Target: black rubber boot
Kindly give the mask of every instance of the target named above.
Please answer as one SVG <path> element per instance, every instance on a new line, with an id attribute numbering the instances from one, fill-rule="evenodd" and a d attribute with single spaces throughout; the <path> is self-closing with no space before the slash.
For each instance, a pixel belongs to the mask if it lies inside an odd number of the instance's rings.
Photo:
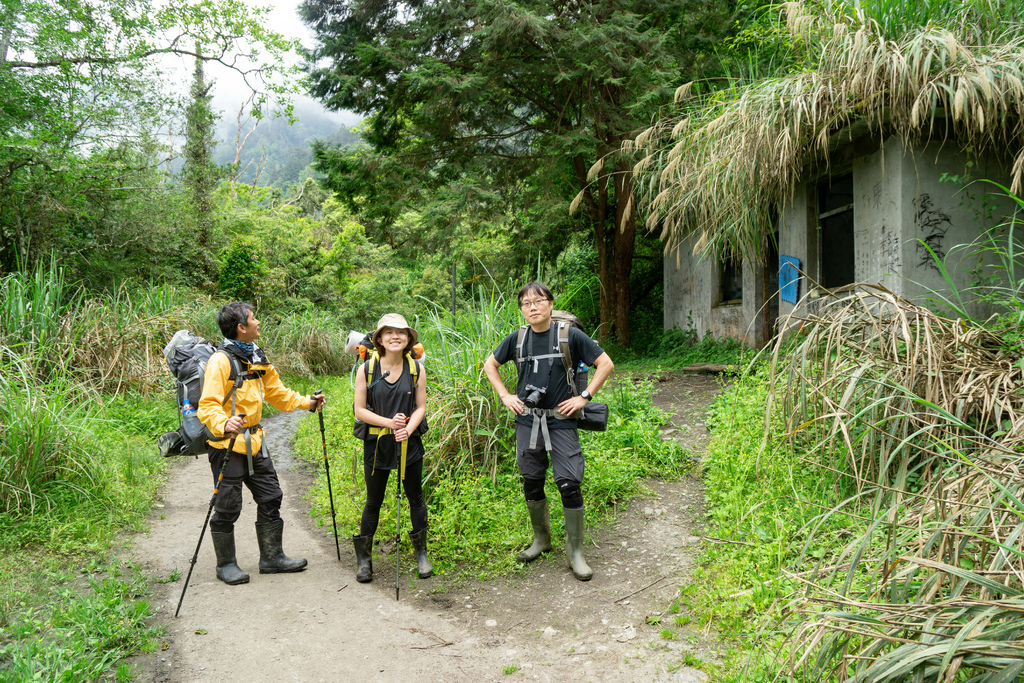
<path id="1" fill-rule="evenodd" d="M 236 563 L 235 545 L 233 532 L 217 532 L 211 531 L 211 535 L 217 560 L 216 574 L 218 579 L 229 585 L 236 585 L 248 583 L 250 578 Z"/>
<path id="2" fill-rule="evenodd" d="M 288 557 L 283 553 L 282 544 L 283 520 L 279 519 L 273 522 L 255 524 L 257 538 L 260 550 L 260 556 L 259 570 L 261 574 L 284 573 L 300 572 L 307 567 L 307 559 L 293 559 Z"/>
<path id="3" fill-rule="evenodd" d="M 584 507 L 575 509 L 563 508 L 566 534 L 566 553 L 575 578 L 581 581 L 589 581 L 592 577 L 592 571 L 583 558 L 582 550 L 585 536 L 584 531 Z"/>
<path id="4" fill-rule="evenodd" d="M 361 583 L 368 583 L 372 581 L 373 575 L 372 553 L 373 535 L 365 536 L 352 536 L 357 562 L 357 567 L 356 580 Z"/>
<path id="5" fill-rule="evenodd" d="M 409 537 L 413 545 L 416 554 L 417 562 L 417 566 L 419 578 L 424 579 L 431 577 L 433 573 L 432 566 L 427 555 L 427 529 L 425 528 L 416 533 L 410 532 Z"/>
<path id="6" fill-rule="evenodd" d="M 535 560 L 543 553 L 551 550 L 551 533 L 548 500 L 544 499 L 539 501 L 526 501 L 534 534 L 533 542 L 531 546 L 518 554 L 516 560 L 526 563 Z"/>

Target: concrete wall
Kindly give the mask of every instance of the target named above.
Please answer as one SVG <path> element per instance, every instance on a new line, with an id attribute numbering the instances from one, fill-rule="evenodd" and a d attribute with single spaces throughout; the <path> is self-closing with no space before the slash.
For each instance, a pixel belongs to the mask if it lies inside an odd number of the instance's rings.
<path id="1" fill-rule="evenodd" d="M 955 284 L 965 295 L 980 268 L 995 262 L 990 254 L 980 261 L 974 249 L 966 246 L 976 242 L 983 231 L 1002 223 L 1012 215 L 1015 204 L 991 183 L 976 182 L 966 185 L 942 180 L 942 173 L 988 179 L 1009 186 L 1010 169 L 991 154 L 969 164 L 967 155 L 950 147 L 933 144 L 926 147 L 907 149 L 903 157 L 902 191 L 904 198 L 901 216 L 903 222 L 904 294 L 910 298 L 923 297 L 928 290 L 948 292 L 949 288 L 940 269 L 921 242 L 926 243 L 936 255 L 945 260 L 945 267 Z M 967 308 L 970 315 L 983 318 L 994 312 L 988 304 L 968 299 Z"/>
<path id="2" fill-rule="evenodd" d="M 959 289 L 968 289 L 980 262 L 968 248 L 953 248 L 976 241 L 982 230 L 1006 221 L 1015 204 L 991 184 L 977 182 L 967 187 L 942 179 L 943 174 L 986 178 L 1008 185 L 1010 170 L 993 155 L 968 163 L 968 157 L 949 145 L 907 146 L 899 139 L 891 136 L 880 146 L 858 148 L 852 159 L 854 206 L 854 261 L 856 281 L 881 284 L 898 294 L 923 300 L 927 290 L 949 292 L 939 268 L 918 240 L 924 241 L 942 258 Z M 775 293 L 765 291 L 763 268 L 743 263 L 743 304 L 720 306 L 718 264 L 693 255 L 688 244 L 679 252 L 665 255 L 665 328 L 686 328 L 690 319 L 701 337 L 709 330 L 716 337 L 728 336 L 752 345 L 763 343 L 768 332 L 762 306 Z M 779 254 L 799 258 L 802 270 L 814 281 L 820 280 L 816 195 L 817 180 L 800 184 L 779 210 Z M 988 305 L 972 301 L 967 307 L 971 315 L 984 318 L 992 312 Z M 794 310 L 793 304 L 779 302 L 780 321 Z M 798 298 L 808 294 L 808 279 L 801 277 Z M 851 165 L 844 170 L 832 169 L 835 174 L 850 172 Z M 981 263 L 992 263 L 991 256 Z"/>
<path id="3" fill-rule="evenodd" d="M 701 339 L 709 332 L 716 338 L 730 337 L 752 345 L 758 343 L 754 336 L 759 330 L 758 326 L 751 327 L 750 321 L 754 316 L 750 309 L 756 299 L 754 280 L 756 272 L 745 262 L 743 268 L 743 303 L 721 304 L 719 264 L 710 258 L 702 258 L 693 254 L 691 245 L 687 243 L 665 256 L 664 279 L 665 302 L 664 311 L 664 329 L 676 327 L 686 330 L 691 324 Z"/>
<path id="4" fill-rule="evenodd" d="M 853 163 L 854 210 L 855 276 L 858 282 L 881 283 L 898 295 L 904 292 L 904 268 L 906 261 L 903 244 L 903 206 L 905 196 L 902 190 L 903 164 L 903 145 L 897 138 L 889 138 L 877 152 L 855 159 Z"/>

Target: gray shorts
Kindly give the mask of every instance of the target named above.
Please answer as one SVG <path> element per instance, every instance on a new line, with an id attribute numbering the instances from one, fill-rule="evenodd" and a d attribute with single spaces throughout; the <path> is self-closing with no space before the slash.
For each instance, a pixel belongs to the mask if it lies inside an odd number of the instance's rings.
<path id="1" fill-rule="evenodd" d="M 578 429 L 550 429 L 551 449 L 551 464 L 555 481 L 570 481 L 578 484 L 582 483 L 584 472 L 584 458 L 580 447 Z M 542 434 L 538 434 L 537 449 L 529 449 L 531 427 L 517 424 L 515 428 L 516 436 L 516 459 L 521 475 L 528 479 L 545 479 L 548 467 L 548 455 Z"/>

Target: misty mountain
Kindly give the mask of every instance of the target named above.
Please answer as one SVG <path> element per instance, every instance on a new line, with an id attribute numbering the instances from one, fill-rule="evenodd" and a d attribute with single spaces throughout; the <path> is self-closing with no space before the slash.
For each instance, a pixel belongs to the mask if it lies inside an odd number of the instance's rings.
<path id="1" fill-rule="evenodd" d="M 298 120 L 290 126 L 285 117 L 267 117 L 258 121 L 247 117 L 243 118 L 240 137 L 236 112 L 224 112 L 218 122 L 216 137 L 219 141 L 213 156 L 214 162 L 220 165 L 233 164 L 236 154 L 236 136 L 242 148 L 240 156 L 241 181 L 251 183 L 258 175 L 258 185 L 273 186 L 285 191 L 292 184 L 299 184 L 313 174 L 307 168 L 311 160 L 310 143 L 314 140 L 322 140 L 343 146 L 363 144 L 360 135 L 354 131 L 355 126 L 339 124 L 337 117 L 328 114 L 318 107 L 304 106 L 297 101 L 295 110 Z"/>

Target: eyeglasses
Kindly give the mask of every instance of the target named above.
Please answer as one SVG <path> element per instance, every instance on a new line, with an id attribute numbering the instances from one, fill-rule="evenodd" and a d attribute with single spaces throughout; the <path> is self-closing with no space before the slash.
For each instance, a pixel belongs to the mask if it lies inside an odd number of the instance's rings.
<path id="1" fill-rule="evenodd" d="M 540 307 L 541 304 L 548 303 L 548 299 L 539 299 L 537 300 L 523 301 L 519 304 L 521 309 L 527 309 L 535 307 Z"/>

